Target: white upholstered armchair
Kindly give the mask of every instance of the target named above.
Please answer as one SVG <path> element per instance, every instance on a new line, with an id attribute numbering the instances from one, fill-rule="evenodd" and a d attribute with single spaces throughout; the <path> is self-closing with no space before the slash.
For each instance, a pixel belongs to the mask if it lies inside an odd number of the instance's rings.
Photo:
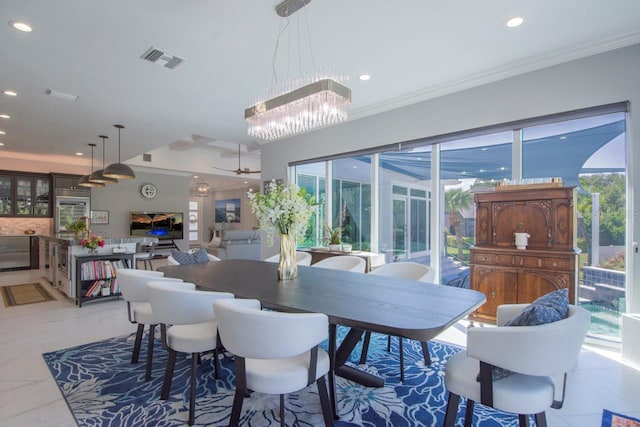
<path id="1" fill-rule="evenodd" d="M 467 398 L 466 425 L 470 425 L 475 401 L 502 411 L 518 414 L 520 426 L 526 425 L 526 417 L 530 414 L 535 415 L 537 427 L 546 427 L 545 411 L 551 407 L 558 408 L 562 406 L 566 375 L 575 365 L 590 322 L 590 313 L 581 307 L 569 306 L 569 314 L 567 318 L 556 322 L 533 326 L 504 326 L 506 322 L 516 316 L 526 305 L 500 305 L 497 312 L 497 327 L 469 327 L 467 339 L 467 350 L 456 354 L 447 362 L 445 384 L 450 393 L 444 427 L 454 427 L 460 397 Z M 513 372 L 502 379 L 494 379 L 494 365 Z"/>
<path id="2" fill-rule="evenodd" d="M 333 426 L 333 419 L 324 376 L 330 371 L 330 360 L 328 354 L 318 345 L 328 337 L 328 316 L 320 313 L 284 313 L 272 311 L 262 311 L 260 301 L 250 299 L 226 300 L 217 300 L 214 304 L 221 340 L 226 349 L 234 354 L 234 362 L 236 373 L 236 391 L 229 425 L 233 427 L 239 426 L 243 401 L 249 390 L 261 393 L 280 395 L 280 425 L 284 427 L 284 395 L 303 389 L 315 382 L 317 387 L 325 426 Z"/>

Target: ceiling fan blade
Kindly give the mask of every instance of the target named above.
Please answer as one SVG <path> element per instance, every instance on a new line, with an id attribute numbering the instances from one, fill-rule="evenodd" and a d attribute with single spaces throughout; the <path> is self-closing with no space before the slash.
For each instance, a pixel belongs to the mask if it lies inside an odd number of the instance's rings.
<path id="1" fill-rule="evenodd" d="M 253 171 L 248 168 L 243 168 L 245 169 L 238 169 L 238 174 L 249 174 L 258 173 L 262 172 L 260 170 L 254 171 Z"/>
<path id="2" fill-rule="evenodd" d="M 225 169 L 214 166 L 211 166 L 215 169 L 216 169 L 228 172 L 232 172 L 236 174 L 236 175 L 249 174 L 261 173 L 261 170 L 253 171 L 248 168 L 241 169 L 241 145 L 238 145 L 238 168 L 234 170 Z"/>
<path id="3" fill-rule="evenodd" d="M 237 174 L 237 168 L 236 170 L 232 170 L 216 167 L 217 166 L 212 166 L 212 168 L 223 171 L 230 172 L 236 172 Z"/>

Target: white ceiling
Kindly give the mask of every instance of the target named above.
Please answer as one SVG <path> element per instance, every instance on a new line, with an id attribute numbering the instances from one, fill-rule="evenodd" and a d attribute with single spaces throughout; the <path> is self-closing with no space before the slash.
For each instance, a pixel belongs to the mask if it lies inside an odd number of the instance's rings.
<path id="1" fill-rule="evenodd" d="M 75 151 L 88 152 L 87 142 L 100 143 L 99 134 L 108 135 L 107 164 L 117 160 L 117 131 L 111 125 L 122 123 L 122 160 L 134 160 L 144 152 L 166 161 L 148 165 L 203 174 L 218 174 L 214 167 L 237 168 L 237 144 L 243 144 L 242 167 L 259 168 L 259 145 L 245 134 L 244 108 L 273 83 L 272 61 L 277 35 L 284 20 L 273 11 L 278 0 L 1 0 L 0 13 L 0 90 L 13 89 L 20 95 L 13 99 L 0 94 L 0 114 L 11 114 L 11 120 L 0 119 L 4 155 L 68 156 L 66 161 L 75 162 Z M 431 0 L 315 0 L 291 18 L 290 26 L 281 39 L 275 66 L 280 81 L 312 68 L 306 36 L 310 36 L 315 66 L 328 66 L 349 76 L 353 102 L 350 108 L 350 120 L 584 56 L 640 42 L 640 0 L 490 0 L 461 0 L 450 2 Z M 139 59 L 151 46 L 187 60 L 172 70 Z M 8 20 L 23 20 L 34 26 L 34 33 L 21 33 L 8 26 Z M 44 95 L 47 88 L 80 97 L 75 103 Z M 511 30 L 503 24 L 514 15 L 526 19 L 522 26 Z M 180 153 L 167 147 L 177 141 L 183 141 Z M 304 55 L 298 57 L 298 24 Z M 373 79 L 364 83 L 356 77 L 367 72 Z"/>

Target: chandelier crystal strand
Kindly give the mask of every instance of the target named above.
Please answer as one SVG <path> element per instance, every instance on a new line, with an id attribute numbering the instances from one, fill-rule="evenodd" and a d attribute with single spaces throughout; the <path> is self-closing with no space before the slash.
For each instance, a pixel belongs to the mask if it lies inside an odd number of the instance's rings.
<path id="1" fill-rule="evenodd" d="M 338 123 L 348 118 L 347 106 L 351 101 L 351 91 L 346 85 L 348 77 L 325 69 L 280 82 L 276 78 L 275 60 L 282 32 L 289 29 L 289 21 L 279 33 L 272 59 L 273 80 L 275 84 L 261 96 L 249 107 L 245 109 L 245 119 L 248 124 L 248 134 L 257 139 L 268 141 L 284 138 L 320 127 Z M 280 17 L 288 17 L 310 2 L 310 0 L 284 0 L 275 8 Z M 298 21 L 298 52 L 300 63 L 300 71 L 302 74 L 302 55 Z M 313 68 L 315 67 L 310 35 L 307 29 L 309 45 Z M 305 9 L 305 21 L 308 28 L 308 20 Z"/>
<path id="2" fill-rule="evenodd" d="M 248 134 L 254 137 L 265 140 L 275 140 L 311 130 L 318 127 L 335 124 L 348 119 L 347 106 L 350 101 L 350 90 L 340 83 L 346 79 L 338 77 L 329 78 L 325 73 L 320 73 L 314 76 L 287 81 L 280 85 L 266 97 L 256 103 L 245 111 L 245 116 L 248 123 Z M 287 102 L 269 108 L 269 104 L 279 104 L 278 97 L 288 97 L 292 99 Z M 298 90 L 303 92 L 299 94 L 293 92 Z"/>

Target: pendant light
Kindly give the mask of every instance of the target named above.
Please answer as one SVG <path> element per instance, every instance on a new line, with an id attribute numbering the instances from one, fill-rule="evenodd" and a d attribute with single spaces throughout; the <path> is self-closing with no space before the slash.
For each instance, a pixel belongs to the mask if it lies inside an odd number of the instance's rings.
<path id="1" fill-rule="evenodd" d="M 121 163 L 120 148 L 121 143 L 120 140 L 120 132 L 125 126 L 117 124 L 113 126 L 118 129 L 118 163 L 114 163 L 110 165 L 105 169 L 104 168 L 103 174 L 105 177 L 121 179 L 133 179 L 136 177 L 134 172 L 130 167 L 126 165 Z"/>
<path id="2" fill-rule="evenodd" d="M 101 188 L 106 186 L 106 184 L 97 182 L 93 182 L 89 181 L 90 175 L 93 171 L 93 150 L 96 145 L 97 144 L 92 143 L 87 144 L 91 147 L 91 171 L 89 175 L 85 175 L 80 178 L 77 185 L 82 187 L 86 187 Z"/>
<path id="3" fill-rule="evenodd" d="M 92 173 L 89 177 L 89 182 L 95 182 L 108 184 L 111 183 L 118 183 L 118 179 L 104 176 L 103 172 L 105 167 L 105 140 L 109 137 L 104 135 L 99 135 L 99 138 L 102 138 L 102 169 L 96 171 Z"/>

